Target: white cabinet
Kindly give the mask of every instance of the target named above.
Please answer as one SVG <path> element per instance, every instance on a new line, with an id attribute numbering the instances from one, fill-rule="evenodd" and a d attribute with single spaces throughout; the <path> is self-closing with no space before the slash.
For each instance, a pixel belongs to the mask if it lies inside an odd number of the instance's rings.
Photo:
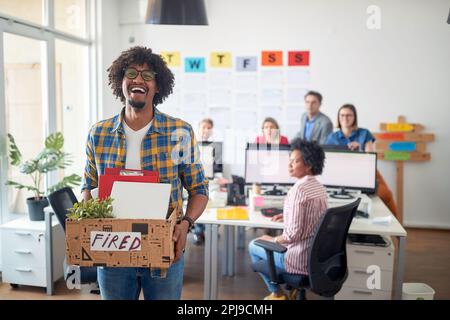
<path id="1" fill-rule="evenodd" d="M 27 216 L 9 222 L 0 226 L 1 238 L 2 272 L 2 281 L 14 285 L 27 285 L 43 287 L 47 287 L 47 292 L 52 291 L 52 283 L 63 276 L 63 262 L 65 254 L 65 240 L 64 231 L 55 217 L 53 217 L 51 230 L 52 234 L 52 242 L 50 244 L 45 221 L 30 221 Z M 52 274 L 50 275 L 49 261 L 52 261 Z"/>
<path id="2" fill-rule="evenodd" d="M 335 296 L 335 300 L 391 300 L 391 292 L 387 291 L 375 290 L 371 290 L 346 286 L 343 286 L 339 292 Z"/>
<path id="3" fill-rule="evenodd" d="M 370 246 L 347 244 L 347 255 L 348 277 L 341 290 L 335 296 L 335 300 L 369 300 L 373 299 L 390 300 L 392 293 L 394 254 L 394 247 L 391 238 L 384 237 L 391 244 L 387 247 Z"/>

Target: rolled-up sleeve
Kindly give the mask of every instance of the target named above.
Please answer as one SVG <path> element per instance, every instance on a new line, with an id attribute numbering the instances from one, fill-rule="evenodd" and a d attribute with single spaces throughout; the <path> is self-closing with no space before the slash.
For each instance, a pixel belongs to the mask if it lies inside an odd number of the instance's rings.
<path id="1" fill-rule="evenodd" d="M 84 173 L 82 182 L 82 186 L 81 191 L 87 190 L 91 190 L 98 187 L 98 176 L 96 164 L 95 159 L 94 143 L 93 134 L 93 127 L 89 132 L 86 144 L 86 161 Z"/>
<path id="2" fill-rule="evenodd" d="M 181 168 L 179 176 L 182 182 L 183 186 L 187 191 L 190 197 L 200 194 L 208 197 L 208 181 L 205 175 L 203 166 L 200 160 L 199 150 L 195 136 L 193 131 L 191 127 L 189 129 L 189 134 L 190 142 L 187 146 L 189 149 L 189 157 L 181 164 Z"/>
<path id="3" fill-rule="evenodd" d="M 375 142 L 376 140 L 375 138 L 369 130 L 367 130 L 367 134 L 364 142 L 366 143 L 369 142 Z"/>

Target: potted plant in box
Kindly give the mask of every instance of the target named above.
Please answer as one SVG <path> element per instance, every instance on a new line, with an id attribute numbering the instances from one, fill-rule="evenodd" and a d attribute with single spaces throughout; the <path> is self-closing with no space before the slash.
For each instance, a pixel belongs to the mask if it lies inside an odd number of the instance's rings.
<path id="1" fill-rule="evenodd" d="M 113 209 L 112 204 L 113 200 L 111 197 L 107 197 L 107 198 L 103 200 L 91 198 L 91 199 L 87 201 L 83 201 L 79 203 L 75 203 L 72 208 L 68 209 L 67 218 L 72 220 L 95 219 L 107 219 L 116 218 L 113 214 Z"/>
<path id="2" fill-rule="evenodd" d="M 68 153 L 63 152 L 64 139 L 62 133 L 58 132 L 48 136 L 45 141 L 45 148 L 37 155 L 32 159 L 24 161 L 21 153 L 12 135 L 8 133 L 9 145 L 9 155 L 11 165 L 18 167 L 21 173 L 31 176 L 32 184 L 29 185 L 9 180 L 6 184 L 14 187 L 18 189 L 25 189 L 33 192 L 34 196 L 27 199 L 27 204 L 29 211 L 30 220 L 35 221 L 44 220 L 44 208 L 50 204 L 45 196 L 46 193 L 41 189 L 41 184 L 46 174 L 54 170 L 67 168 L 72 162 Z M 59 182 L 47 189 L 47 193 L 51 193 L 59 189 L 67 186 L 71 187 L 80 185 L 81 177 L 75 174 L 73 174 L 65 177 Z"/>

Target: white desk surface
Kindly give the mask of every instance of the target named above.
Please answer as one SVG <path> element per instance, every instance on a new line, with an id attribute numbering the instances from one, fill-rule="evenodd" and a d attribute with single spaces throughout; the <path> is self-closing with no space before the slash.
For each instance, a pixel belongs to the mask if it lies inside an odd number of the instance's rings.
<path id="1" fill-rule="evenodd" d="M 357 218 L 353 219 L 349 232 L 355 234 L 373 234 L 391 236 L 405 236 L 407 235 L 406 231 L 381 200 L 378 196 L 372 196 L 372 206 L 370 218 Z M 283 222 L 273 222 L 269 218 L 262 216 L 261 211 L 253 211 L 249 210 L 249 220 L 218 220 L 216 217 L 216 208 L 208 208 L 196 222 L 197 223 L 228 225 L 251 227 L 255 227 L 279 229 L 283 228 Z M 372 218 L 386 217 L 388 216 L 392 216 L 392 222 L 388 225 L 374 224 Z"/>
<path id="2" fill-rule="evenodd" d="M 229 225 L 251 227 L 257 227 L 279 229 L 283 229 L 283 222 L 274 222 L 270 220 L 270 218 L 263 216 L 260 211 L 253 211 L 249 210 L 249 220 L 218 220 L 216 216 L 217 208 L 209 208 L 202 214 L 200 218 L 196 220 L 196 223 L 218 224 L 223 225 Z M 224 207 L 227 208 L 232 208 L 230 207 Z"/>
<path id="3" fill-rule="evenodd" d="M 45 229 L 45 221 L 31 221 L 28 217 L 28 213 L 26 216 L 20 215 L 15 219 L 8 222 L 2 225 L 0 225 L 0 229 L 18 229 L 22 230 L 39 231 L 44 231 Z M 58 220 L 54 217 L 52 220 L 52 226 L 54 227 L 59 224 Z"/>

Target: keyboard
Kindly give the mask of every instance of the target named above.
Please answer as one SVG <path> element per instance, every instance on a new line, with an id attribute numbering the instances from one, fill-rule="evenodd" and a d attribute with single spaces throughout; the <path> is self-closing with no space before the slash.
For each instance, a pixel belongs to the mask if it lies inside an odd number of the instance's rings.
<path id="1" fill-rule="evenodd" d="M 389 244 L 382 236 L 378 235 L 355 234 L 354 234 L 349 234 L 348 237 L 351 243 L 353 244 L 379 246 L 385 247 L 389 245 Z"/>
<path id="2" fill-rule="evenodd" d="M 283 209 L 279 208 L 262 208 L 261 211 L 262 215 L 266 217 L 272 217 L 283 212 Z"/>

